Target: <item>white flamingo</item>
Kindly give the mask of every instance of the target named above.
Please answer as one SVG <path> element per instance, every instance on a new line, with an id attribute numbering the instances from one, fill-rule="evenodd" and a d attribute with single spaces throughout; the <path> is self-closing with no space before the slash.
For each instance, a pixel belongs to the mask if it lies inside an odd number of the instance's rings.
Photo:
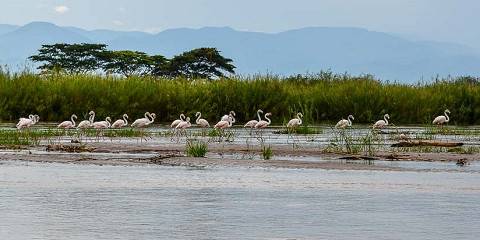
<path id="1" fill-rule="evenodd" d="M 116 120 L 111 126 L 111 128 L 122 128 L 128 126 L 128 118 L 129 118 L 127 114 L 124 114 L 123 116 L 123 120 L 121 119 Z"/>
<path id="2" fill-rule="evenodd" d="M 383 128 L 389 125 L 389 122 L 388 121 L 390 118 L 389 114 L 385 114 L 384 116 L 384 120 L 380 120 L 376 122 L 373 126 L 373 129 Z"/>
<path id="3" fill-rule="evenodd" d="M 221 119 L 221 121 L 228 121 L 230 116 L 231 118 L 231 119 L 235 120 L 236 113 L 234 111 L 230 111 L 228 115 L 224 115 Z"/>
<path id="4" fill-rule="evenodd" d="M 224 121 L 222 120 L 217 123 L 214 127 L 216 129 L 223 129 L 221 130 L 228 128 L 232 127 L 232 126 L 235 121 L 235 119 L 230 116 L 229 117 L 226 121 Z"/>
<path id="5" fill-rule="evenodd" d="M 206 120 L 201 118 L 202 116 L 203 115 L 199 112 L 197 112 L 196 115 L 197 119 L 196 120 L 196 124 L 199 126 L 203 128 L 207 128 L 211 126 L 210 125 L 208 121 Z"/>
<path id="6" fill-rule="evenodd" d="M 78 129 L 84 129 L 91 128 L 95 118 L 95 113 L 94 111 L 90 111 L 89 113 L 90 117 L 89 115 L 89 120 L 84 120 L 80 122 L 77 126 Z"/>
<path id="7" fill-rule="evenodd" d="M 341 128 L 343 129 L 347 127 L 351 127 L 352 126 L 352 122 L 354 119 L 353 115 L 349 115 L 347 119 L 349 120 L 343 119 L 341 120 L 336 124 L 335 128 Z"/>
<path id="8" fill-rule="evenodd" d="M 187 117 L 185 121 L 182 122 L 176 126 L 176 129 L 182 129 L 184 130 L 191 127 L 190 118 L 191 117 Z"/>
<path id="9" fill-rule="evenodd" d="M 297 118 L 292 119 L 288 122 L 287 127 L 288 128 L 295 128 L 301 125 L 302 125 L 303 121 L 302 122 L 303 114 L 299 112 L 298 114 L 297 112 Z"/>
<path id="10" fill-rule="evenodd" d="M 252 120 L 248 122 L 243 126 L 246 128 L 254 128 L 256 124 L 262 120 L 261 118 L 261 114 L 263 114 L 263 110 L 259 109 L 258 111 L 257 109 L 257 114 L 258 120 Z"/>
<path id="11" fill-rule="evenodd" d="M 176 128 L 176 126 L 182 122 L 186 121 L 185 120 L 185 116 L 182 112 L 182 114 L 180 114 L 180 119 L 178 119 L 172 122 L 170 126 L 172 128 Z"/>
<path id="12" fill-rule="evenodd" d="M 74 114 L 72 115 L 71 116 L 71 121 L 65 121 L 59 124 L 57 127 L 58 128 L 66 129 L 75 128 L 76 124 L 75 121 L 77 118 L 78 117 Z"/>
<path id="13" fill-rule="evenodd" d="M 254 128 L 257 129 L 262 129 L 267 127 L 271 124 L 271 120 L 269 119 L 270 118 L 268 117 L 272 115 L 271 113 L 266 113 L 264 117 L 267 121 L 263 120 L 259 121 L 255 126 Z"/>
<path id="14" fill-rule="evenodd" d="M 146 117 L 139 119 L 138 119 L 134 121 L 131 125 L 132 127 L 139 128 L 144 128 L 148 126 L 153 123 L 156 117 L 157 116 L 153 113 L 146 112 L 144 116 Z"/>
<path id="15" fill-rule="evenodd" d="M 106 117 L 105 121 L 94 122 L 93 125 L 94 128 L 97 129 L 105 129 L 110 128 L 111 124 L 111 119 L 110 117 Z"/>
<path id="16" fill-rule="evenodd" d="M 19 129 L 29 128 L 34 125 L 39 121 L 39 116 L 37 115 L 29 115 L 29 117 L 27 118 L 20 118 L 18 123 L 16 124 L 16 128 Z"/>
<path id="17" fill-rule="evenodd" d="M 439 116 L 434 119 L 432 123 L 436 125 L 440 125 L 443 126 L 443 124 L 448 123 L 450 120 L 449 116 L 447 115 L 451 113 L 450 112 L 448 109 L 444 111 L 444 116 Z"/>

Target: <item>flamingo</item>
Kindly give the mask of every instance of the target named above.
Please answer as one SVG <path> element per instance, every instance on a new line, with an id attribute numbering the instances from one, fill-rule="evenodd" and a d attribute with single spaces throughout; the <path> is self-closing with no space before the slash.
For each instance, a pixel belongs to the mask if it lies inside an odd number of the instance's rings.
<path id="1" fill-rule="evenodd" d="M 76 121 L 77 117 L 74 113 L 72 116 L 71 114 L 71 121 L 65 121 L 59 124 L 57 127 L 58 128 L 66 129 L 75 128 L 76 122 L 75 124 L 75 119 Z"/>
<path id="2" fill-rule="evenodd" d="M 267 127 L 271 124 L 271 120 L 268 117 L 272 115 L 271 113 L 266 113 L 264 117 L 267 121 L 263 120 L 259 121 L 255 126 L 254 128 L 257 129 L 262 129 Z"/>
<path id="3" fill-rule="evenodd" d="M 146 112 L 144 116 L 146 117 L 139 119 L 138 119 L 134 121 L 131 125 L 133 127 L 138 128 L 142 128 L 146 127 L 154 122 L 156 115 L 153 113 Z"/>
<path id="4" fill-rule="evenodd" d="M 29 117 L 27 118 L 20 118 L 18 124 L 17 122 L 16 128 L 19 129 L 29 128 L 34 125 L 39 121 L 39 116 L 37 115 L 29 115 Z"/>
<path id="5" fill-rule="evenodd" d="M 93 125 L 94 128 L 97 129 L 106 129 L 111 127 L 111 119 L 110 117 L 106 117 L 105 121 L 94 122 Z"/>
<path id="6" fill-rule="evenodd" d="M 236 113 L 233 111 L 229 111 L 231 112 L 227 115 L 224 115 L 221 119 L 221 121 L 228 121 L 230 116 L 233 120 L 235 120 Z M 232 121 L 234 122 L 236 121 Z"/>
<path id="7" fill-rule="evenodd" d="M 191 127 L 190 118 L 191 117 L 187 117 L 186 119 L 187 120 L 182 122 L 176 126 L 176 129 L 181 129 L 186 130 L 184 129 L 189 128 Z"/>
<path id="8" fill-rule="evenodd" d="M 388 121 L 390 118 L 389 114 L 385 114 L 384 116 L 384 120 L 380 120 L 376 122 L 373 126 L 373 129 L 382 128 L 383 128 L 389 125 L 389 122 Z"/>
<path id="9" fill-rule="evenodd" d="M 198 112 L 196 114 L 197 119 L 196 120 L 196 124 L 201 127 L 203 128 L 207 128 L 210 127 L 210 126 L 207 120 L 201 118 L 202 113 Z"/>
<path id="10" fill-rule="evenodd" d="M 440 125 L 443 126 L 443 124 L 448 123 L 450 120 L 449 116 L 447 115 L 451 113 L 450 112 L 448 109 L 444 111 L 444 116 L 439 116 L 434 119 L 432 123 L 436 125 Z"/>
<path id="11" fill-rule="evenodd" d="M 89 120 L 84 120 L 80 122 L 77 126 L 77 128 L 82 129 L 84 129 L 91 128 L 94 121 L 95 116 L 95 112 L 94 111 L 90 111 L 89 114 L 90 115 Z"/>
<path id="12" fill-rule="evenodd" d="M 259 109 L 260 110 L 257 110 L 258 121 L 256 120 L 252 120 L 248 122 L 243 126 L 246 128 L 254 128 L 256 124 L 262 120 L 260 114 L 262 113 L 263 115 L 263 110 Z"/>
<path id="13" fill-rule="evenodd" d="M 224 120 L 219 121 L 214 127 L 216 129 L 220 129 L 224 130 L 223 129 L 232 127 L 232 126 L 235 121 L 235 119 L 230 116 L 229 117 L 227 120 L 228 121 L 222 121 Z"/>
<path id="14" fill-rule="evenodd" d="M 127 114 L 125 114 L 123 115 L 123 119 L 124 120 L 120 119 L 114 122 L 111 126 L 111 128 L 122 128 L 128 126 L 128 121 L 127 119 L 129 118 Z"/>
<path id="15" fill-rule="evenodd" d="M 347 119 L 349 120 L 343 119 L 341 120 L 336 124 L 335 128 L 341 128 L 343 129 L 347 127 L 351 127 L 352 126 L 352 122 L 354 119 L 353 115 L 349 115 Z"/>
<path id="16" fill-rule="evenodd" d="M 301 125 L 302 125 L 303 121 L 302 122 L 303 114 L 299 112 L 298 114 L 297 112 L 297 118 L 292 119 L 288 122 L 287 127 L 288 128 L 295 128 Z"/>
<path id="17" fill-rule="evenodd" d="M 182 112 L 182 114 L 180 114 L 180 119 L 178 119 L 172 122 L 173 123 L 169 126 L 172 128 L 175 128 L 179 123 L 180 125 L 180 123 L 185 121 L 185 116 Z"/>

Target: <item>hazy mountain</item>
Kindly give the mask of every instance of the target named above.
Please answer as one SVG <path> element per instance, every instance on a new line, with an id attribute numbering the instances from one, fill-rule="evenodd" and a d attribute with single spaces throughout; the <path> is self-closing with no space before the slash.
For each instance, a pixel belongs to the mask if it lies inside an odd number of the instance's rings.
<path id="1" fill-rule="evenodd" d="M 87 42 L 106 43 L 113 49 L 127 49 L 144 51 L 151 54 L 162 54 L 169 57 L 187 50 L 199 47 L 216 47 L 222 51 L 224 55 L 234 59 L 239 74 L 271 73 L 287 75 L 308 72 L 313 73 L 328 69 L 341 73 L 346 72 L 354 74 L 370 73 L 384 79 L 412 82 L 422 78 L 427 79 L 437 75 L 462 75 L 466 74 L 477 75 L 480 71 L 480 54 L 470 48 L 457 44 L 422 41 L 412 41 L 390 34 L 375 32 L 357 28 L 335 28 L 319 27 L 299 29 L 273 34 L 238 31 L 227 27 L 223 28 L 208 27 L 199 29 L 173 29 L 154 34 L 139 32 L 125 32 L 106 30 L 89 31 L 72 27 L 61 27 L 48 23 L 35 22 L 21 27 L 0 25 L 0 63 L 16 64 L 25 62 L 26 58 L 35 53 L 41 44 L 63 42 Z"/>

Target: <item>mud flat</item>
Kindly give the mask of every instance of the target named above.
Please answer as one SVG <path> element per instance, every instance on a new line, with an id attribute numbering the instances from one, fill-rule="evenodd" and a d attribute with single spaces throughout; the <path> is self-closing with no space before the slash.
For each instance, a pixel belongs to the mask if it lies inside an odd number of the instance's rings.
<path id="1" fill-rule="evenodd" d="M 203 158 L 185 157 L 185 144 L 169 143 L 158 144 L 149 142 L 119 141 L 117 142 L 91 142 L 82 144 L 68 143 L 38 146 L 34 147 L 23 147 L 16 149 L 1 148 L 0 153 L 0 161 L 22 161 L 79 164 L 114 165 L 143 165 L 152 164 L 168 166 L 179 166 L 200 168 L 217 167 L 273 168 L 317 169 L 338 170 L 375 170 L 396 171 L 409 170 L 402 167 L 378 164 L 374 164 L 378 161 L 399 162 L 445 162 L 454 165 L 459 162 L 470 163 L 480 159 L 480 154 L 434 153 L 425 153 L 403 152 L 399 153 L 385 152 L 377 152 L 372 156 L 366 156 L 359 154 L 351 154 L 329 153 L 314 147 L 293 148 L 288 145 L 270 145 L 275 156 L 270 160 L 264 160 L 260 159 L 261 150 L 259 146 L 248 146 L 236 143 L 209 143 L 207 156 Z"/>

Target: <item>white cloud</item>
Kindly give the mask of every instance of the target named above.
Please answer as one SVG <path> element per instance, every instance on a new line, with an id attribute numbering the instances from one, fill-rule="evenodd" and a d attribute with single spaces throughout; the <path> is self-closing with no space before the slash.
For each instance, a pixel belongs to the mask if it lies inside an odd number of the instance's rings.
<path id="1" fill-rule="evenodd" d="M 113 23 L 114 25 L 119 26 L 124 26 L 125 24 L 125 23 L 119 20 L 114 20 Z"/>
<path id="2" fill-rule="evenodd" d="M 64 5 L 58 5 L 60 6 L 55 6 L 54 10 L 58 13 L 63 14 L 69 11 L 70 9 L 70 8 Z"/>

